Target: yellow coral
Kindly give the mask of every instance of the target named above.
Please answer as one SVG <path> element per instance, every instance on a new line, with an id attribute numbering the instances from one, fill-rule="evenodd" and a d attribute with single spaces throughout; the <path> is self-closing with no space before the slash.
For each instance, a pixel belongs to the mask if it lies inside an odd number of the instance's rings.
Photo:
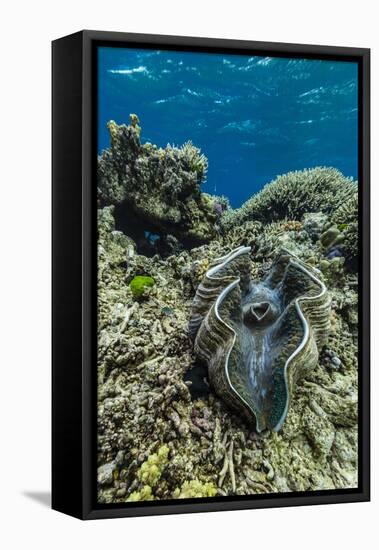
<path id="1" fill-rule="evenodd" d="M 130 494 L 126 501 L 129 502 L 135 502 L 149 500 L 154 500 L 154 496 L 152 494 L 152 490 L 150 486 L 148 485 L 144 485 L 140 491 L 135 491 Z"/>
<path id="2" fill-rule="evenodd" d="M 165 467 L 168 461 L 169 449 L 167 445 L 164 445 L 159 448 L 158 452 L 151 455 L 148 458 L 141 466 L 139 470 L 137 475 L 140 480 L 145 484 L 151 487 L 155 486 L 160 478 Z"/>
<path id="3" fill-rule="evenodd" d="M 217 493 L 217 489 L 213 482 L 209 482 L 203 483 L 198 480 L 185 481 L 180 488 L 175 489 L 173 494 L 174 498 L 182 499 L 185 498 L 195 498 L 214 497 Z"/>

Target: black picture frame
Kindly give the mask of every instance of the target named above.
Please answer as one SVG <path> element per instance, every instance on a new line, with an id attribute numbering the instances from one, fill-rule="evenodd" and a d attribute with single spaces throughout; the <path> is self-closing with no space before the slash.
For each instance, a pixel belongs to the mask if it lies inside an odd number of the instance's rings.
<path id="1" fill-rule="evenodd" d="M 196 512 L 368 501 L 370 497 L 370 49 L 169 36 L 106 32 L 85 30 L 52 42 L 52 149 L 53 211 L 52 315 L 52 508 L 81 519 L 91 519 Z M 96 221 L 96 61 L 95 50 L 100 45 L 233 53 L 357 61 L 359 68 L 359 230 L 360 255 L 359 276 L 359 487 L 355 489 L 251 496 L 135 503 L 120 505 L 100 505 L 96 503 L 96 249 L 97 234 Z"/>

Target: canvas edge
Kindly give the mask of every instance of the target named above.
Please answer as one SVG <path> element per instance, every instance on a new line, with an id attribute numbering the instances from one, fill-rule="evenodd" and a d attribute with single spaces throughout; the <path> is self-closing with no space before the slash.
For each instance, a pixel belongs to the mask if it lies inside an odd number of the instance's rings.
<path id="1" fill-rule="evenodd" d="M 82 245 L 81 297 L 82 301 L 82 370 L 74 385 L 78 385 L 82 388 L 80 405 L 81 447 L 80 451 L 81 481 L 79 503 L 74 509 L 69 506 L 64 509 L 56 506 L 53 489 L 53 508 L 82 519 L 92 519 L 231 510 L 353 502 L 370 501 L 370 456 L 369 393 L 370 389 L 369 344 L 369 282 L 370 278 L 369 267 L 369 210 L 370 114 L 369 110 L 370 96 L 370 49 L 359 48 L 273 43 L 233 40 L 107 32 L 86 30 L 72 35 L 82 40 L 82 114 L 81 118 L 82 156 L 80 166 L 80 182 L 82 194 L 82 232 L 80 237 Z M 94 275 L 96 235 L 96 221 L 93 210 L 94 144 L 95 129 L 93 125 L 95 104 L 94 97 L 93 53 L 95 44 L 105 42 L 145 43 L 156 46 L 214 48 L 230 50 L 261 50 L 269 53 L 308 54 L 318 56 L 351 56 L 359 58 L 362 68 L 362 123 L 360 128 L 362 144 L 362 200 L 361 223 L 362 253 L 362 354 L 362 375 L 360 421 L 362 442 L 360 467 L 363 472 L 360 492 L 341 494 L 337 491 L 327 495 L 308 494 L 297 496 L 284 496 L 278 495 L 273 498 L 241 500 L 183 502 L 154 505 L 108 508 L 95 505 L 94 476 L 94 421 L 96 372 L 93 368 L 93 324 L 95 314 L 93 304 L 95 273 Z"/>

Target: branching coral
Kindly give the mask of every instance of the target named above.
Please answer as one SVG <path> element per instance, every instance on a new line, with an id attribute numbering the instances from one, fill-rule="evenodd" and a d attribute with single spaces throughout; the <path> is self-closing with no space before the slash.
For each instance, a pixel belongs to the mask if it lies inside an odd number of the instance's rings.
<path id="1" fill-rule="evenodd" d="M 300 221 L 304 214 L 308 212 L 320 212 L 331 213 L 357 194 L 357 185 L 352 180 L 345 177 L 337 170 L 332 168 L 316 168 L 308 170 L 291 172 L 281 176 L 267 185 L 238 209 L 228 211 L 222 219 L 222 225 L 225 231 L 248 220 L 262 221 L 266 223 L 281 220 L 285 218 Z"/>
<path id="2" fill-rule="evenodd" d="M 201 150 L 193 145 L 192 141 L 187 141 L 179 150 L 179 155 L 184 163 L 188 163 L 189 169 L 197 174 L 200 181 L 204 180 L 207 172 L 208 166 L 208 161 L 205 155 L 201 153 Z M 171 148 L 174 156 L 177 148 L 168 146 L 168 149 Z"/>

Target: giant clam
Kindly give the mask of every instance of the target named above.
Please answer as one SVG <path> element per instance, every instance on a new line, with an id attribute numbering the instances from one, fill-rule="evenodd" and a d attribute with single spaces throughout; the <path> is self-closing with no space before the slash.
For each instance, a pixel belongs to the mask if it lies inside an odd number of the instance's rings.
<path id="1" fill-rule="evenodd" d="M 314 368 L 318 360 L 318 351 L 325 343 L 328 335 L 330 319 L 330 297 L 324 284 L 319 278 L 318 273 L 286 250 L 281 251 L 275 259 L 269 272 L 262 281 L 251 281 L 250 247 L 240 247 L 213 262 L 198 287 L 193 301 L 189 332 L 194 341 L 194 353 L 208 365 L 209 378 L 211 385 L 220 398 L 237 412 L 242 413 L 258 432 L 268 429 L 278 431 L 285 421 L 294 385 L 308 371 Z"/>

